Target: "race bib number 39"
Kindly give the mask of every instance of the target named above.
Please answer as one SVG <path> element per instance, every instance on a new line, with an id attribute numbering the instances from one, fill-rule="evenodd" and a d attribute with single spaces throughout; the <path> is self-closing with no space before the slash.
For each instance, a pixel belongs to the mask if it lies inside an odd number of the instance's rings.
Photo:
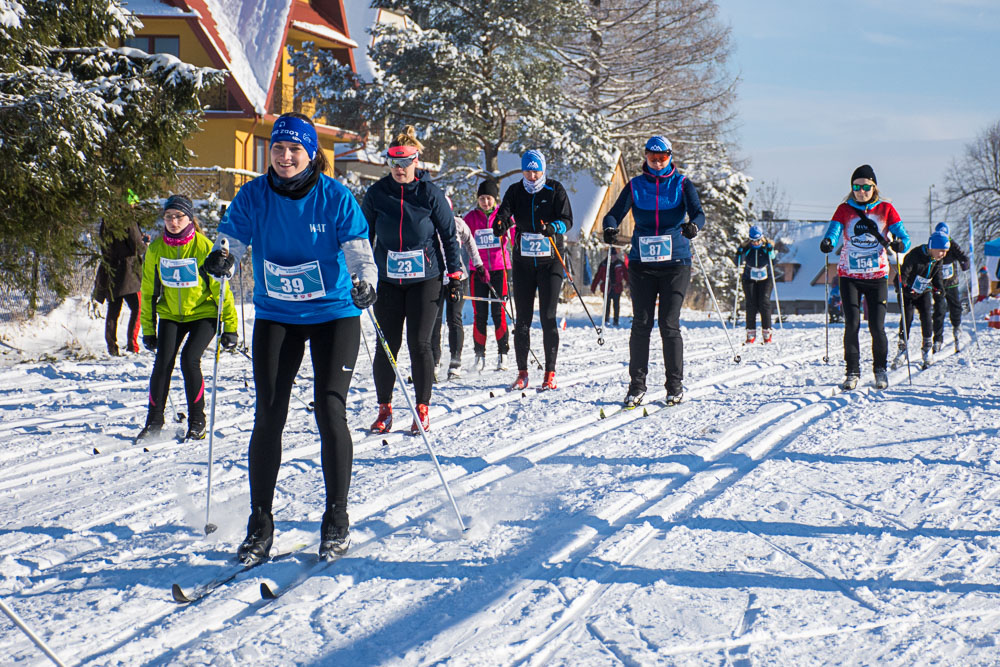
<path id="1" fill-rule="evenodd" d="M 495 249 L 500 247 L 500 238 L 494 236 L 491 228 L 485 228 L 483 229 L 477 229 L 474 234 L 474 237 L 477 247 L 481 250 Z"/>
<path id="2" fill-rule="evenodd" d="M 540 234 L 526 233 L 522 233 L 520 245 L 521 255 L 525 257 L 550 257 L 552 253 L 550 239 Z"/>
<path id="3" fill-rule="evenodd" d="M 760 268 L 751 267 L 749 274 L 751 279 L 755 281 L 762 281 L 767 279 L 768 272 L 767 267 L 758 267 Z"/>
<path id="4" fill-rule="evenodd" d="M 275 299 L 286 301 L 303 301 L 316 299 L 325 296 L 325 290 L 318 260 L 291 267 L 283 266 L 264 260 L 265 285 L 268 296 Z"/>
<path id="5" fill-rule="evenodd" d="M 174 259 L 160 258 L 160 281 L 163 286 L 171 288 L 184 288 L 197 287 L 199 283 L 197 257 Z"/>
<path id="6" fill-rule="evenodd" d="M 668 235 L 659 235 L 657 236 L 643 236 L 639 237 L 639 244 L 640 258 L 642 262 L 656 262 L 669 261 L 672 256 L 672 238 Z"/>
<path id="7" fill-rule="evenodd" d="M 421 278 L 425 277 L 425 258 L 422 250 L 404 251 L 400 252 L 388 250 L 386 274 L 389 278 L 400 279 Z"/>

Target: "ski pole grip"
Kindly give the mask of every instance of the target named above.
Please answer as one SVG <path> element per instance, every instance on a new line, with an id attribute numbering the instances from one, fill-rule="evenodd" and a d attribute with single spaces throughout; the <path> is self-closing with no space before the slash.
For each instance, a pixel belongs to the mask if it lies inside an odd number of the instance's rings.
<path id="1" fill-rule="evenodd" d="M 351 275 L 352 285 L 356 288 L 360 284 L 360 280 L 357 274 L 353 274 Z"/>
<path id="2" fill-rule="evenodd" d="M 229 246 L 228 239 L 222 238 L 220 242 L 221 249 L 224 256 L 229 254 Z"/>

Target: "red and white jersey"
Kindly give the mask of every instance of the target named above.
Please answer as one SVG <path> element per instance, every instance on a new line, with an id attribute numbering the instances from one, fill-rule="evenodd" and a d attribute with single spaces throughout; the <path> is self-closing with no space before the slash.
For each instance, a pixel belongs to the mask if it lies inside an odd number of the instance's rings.
<path id="1" fill-rule="evenodd" d="M 865 279 L 887 278 L 889 272 L 888 253 L 884 244 L 889 228 L 899 222 L 901 218 L 891 203 L 881 200 L 873 204 L 863 207 L 867 220 L 861 220 L 861 206 L 846 202 L 839 205 L 831 219 L 842 226 L 841 239 L 843 244 L 838 265 L 838 275 L 842 277 Z M 876 224 L 873 228 L 868 219 Z"/>

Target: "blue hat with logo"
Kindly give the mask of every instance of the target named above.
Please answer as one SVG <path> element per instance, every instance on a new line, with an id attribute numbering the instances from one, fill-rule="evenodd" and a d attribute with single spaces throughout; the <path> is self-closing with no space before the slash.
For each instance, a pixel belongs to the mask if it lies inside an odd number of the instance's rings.
<path id="1" fill-rule="evenodd" d="M 521 162 L 521 171 L 540 171 L 544 172 L 546 168 L 545 158 L 540 151 L 532 149 L 525 152 L 522 157 Z"/>
<path id="2" fill-rule="evenodd" d="M 293 116 L 282 116 L 275 121 L 271 136 L 271 143 L 282 141 L 297 143 L 303 146 L 311 160 L 315 158 L 318 145 L 318 137 L 315 127 L 303 119 Z"/>
<path id="3" fill-rule="evenodd" d="M 930 236 L 928 244 L 930 249 L 948 249 L 950 246 L 950 240 L 947 234 L 938 231 Z"/>
<path id="4" fill-rule="evenodd" d="M 756 225 L 752 225 L 749 230 L 749 238 L 752 240 L 760 240 L 763 236 L 763 231 L 760 226 Z"/>
<path id="5" fill-rule="evenodd" d="M 934 228 L 935 233 L 939 232 L 946 235 L 950 235 L 950 230 L 948 224 L 944 222 L 936 224 L 935 229 Z"/>
<path id="6" fill-rule="evenodd" d="M 647 140 L 645 147 L 645 151 L 650 152 L 659 152 L 663 153 L 668 152 L 672 152 L 672 146 L 669 140 L 662 136 L 654 136 Z"/>

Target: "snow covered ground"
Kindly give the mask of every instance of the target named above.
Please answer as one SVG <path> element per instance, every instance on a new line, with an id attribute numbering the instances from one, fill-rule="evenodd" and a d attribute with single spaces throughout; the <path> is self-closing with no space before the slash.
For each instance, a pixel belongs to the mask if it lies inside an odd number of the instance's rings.
<path id="1" fill-rule="evenodd" d="M 792 318 L 776 344 L 742 349 L 743 363 L 736 365 L 716 319 L 685 312 L 687 402 L 663 407 L 661 355 L 655 353 L 647 411 L 614 412 L 626 388 L 628 329 L 611 329 L 601 349 L 578 304 L 559 306 L 570 318 L 562 337 L 557 392 L 506 393 L 513 371 L 470 376 L 436 385 L 431 413 L 433 442 L 469 529 L 461 534 L 421 441 L 397 432 L 384 439 L 361 432 L 374 416 L 374 392 L 368 360 L 358 365 L 348 415 L 356 434 L 351 508 L 353 547 L 341 561 L 317 567 L 315 554 L 323 500 L 318 439 L 309 403 L 311 370 L 304 364 L 287 423 L 275 507 L 276 553 L 310 545 L 290 557 L 261 566 L 186 607 L 171 601 L 171 583 L 190 589 L 226 570 L 249 513 L 245 457 L 254 403 L 249 361 L 238 355 L 223 356 L 216 430 L 212 518 L 219 532 L 203 536 L 207 442 L 133 446 L 131 440 L 143 422 L 151 355 L 106 358 L 101 325 L 74 302 L 30 327 L 0 329 L 0 596 L 70 664 L 570 665 L 729 664 L 995 664 L 1000 662 L 1000 467 L 995 454 L 1000 442 L 1000 332 L 980 328 L 982 351 L 954 355 L 950 343 L 928 371 L 893 371 L 889 390 L 874 392 L 868 363 L 860 390 L 845 395 L 834 388 L 842 376 L 840 326 L 831 330 L 831 363 L 825 366 L 821 318 Z M 5 617 L 0 617 L 4 663 L 44 664 L 44 657 Z M 276 601 L 260 600 L 262 580 L 282 594 Z M 397 393 L 397 428 L 409 425 Z M 177 372 L 172 396 L 185 411 Z M 471 364 L 471 331 L 467 329 L 466 363 Z"/>

